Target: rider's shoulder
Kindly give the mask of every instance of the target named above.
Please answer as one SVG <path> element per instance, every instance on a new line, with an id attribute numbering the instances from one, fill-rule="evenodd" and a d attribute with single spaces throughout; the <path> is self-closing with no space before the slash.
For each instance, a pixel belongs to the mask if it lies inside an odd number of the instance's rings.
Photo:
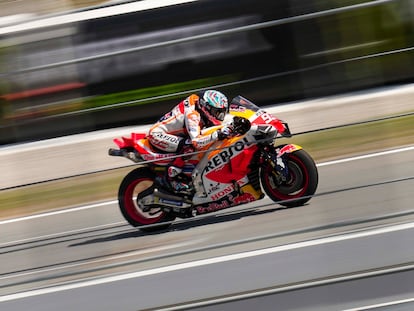
<path id="1" fill-rule="evenodd" d="M 195 105 L 199 98 L 196 94 L 191 94 L 191 95 L 182 100 L 176 107 L 176 110 L 179 112 L 177 113 L 185 114 L 195 109 Z"/>
<path id="2" fill-rule="evenodd" d="M 184 101 L 188 106 L 195 106 L 196 102 L 199 100 L 199 96 L 196 94 L 192 94 L 188 96 Z"/>
<path id="3" fill-rule="evenodd" d="M 187 114 L 192 112 L 195 111 L 196 103 L 199 99 L 198 95 L 194 94 L 192 94 L 186 98 L 178 105 L 180 108 L 180 112 L 184 114 Z"/>

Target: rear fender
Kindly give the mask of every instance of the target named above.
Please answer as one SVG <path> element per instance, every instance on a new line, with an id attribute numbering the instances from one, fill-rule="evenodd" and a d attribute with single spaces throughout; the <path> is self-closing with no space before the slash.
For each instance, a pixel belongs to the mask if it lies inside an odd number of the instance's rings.
<path id="1" fill-rule="evenodd" d="M 143 133 L 131 133 L 131 136 L 129 137 L 116 138 L 113 140 L 117 146 L 121 149 L 123 148 L 134 147 L 137 140 L 141 139 L 147 136 Z"/>

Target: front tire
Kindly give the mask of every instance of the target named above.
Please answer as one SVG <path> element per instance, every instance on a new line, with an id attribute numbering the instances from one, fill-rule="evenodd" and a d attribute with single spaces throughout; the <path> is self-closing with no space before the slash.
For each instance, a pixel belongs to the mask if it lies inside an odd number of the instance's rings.
<path id="1" fill-rule="evenodd" d="M 277 180 L 273 173 L 272 168 L 269 164 L 262 168 L 260 176 L 262 185 L 266 194 L 275 202 L 287 207 L 294 207 L 301 206 L 308 202 L 314 194 L 317 188 L 318 182 L 318 173 L 316 165 L 311 156 L 305 151 L 305 150 L 301 149 L 290 153 L 285 154 L 285 162 L 288 167 L 288 177 L 286 181 L 279 185 L 277 184 Z"/>
<path id="2" fill-rule="evenodd" d="M 125 176 L 119 188 L 118 195 L 118 201 L 121 212 L 123 216 L 132 226 L 137 227 L 172 221 L 176 217 L 165 212 L 160 209 L 152 208 L 149 212 L 144 212 L 138 205 L 140 197 L 150 194 L 154 186 L 154 175 L 148 168 L 142 167 L 132 171 Z M 155 226 L 140 228 L 143 231 L 150 232 L 168 228 L 172 224 L 168 223 L 166 224 L 160 224 L 159 226 Z"/>

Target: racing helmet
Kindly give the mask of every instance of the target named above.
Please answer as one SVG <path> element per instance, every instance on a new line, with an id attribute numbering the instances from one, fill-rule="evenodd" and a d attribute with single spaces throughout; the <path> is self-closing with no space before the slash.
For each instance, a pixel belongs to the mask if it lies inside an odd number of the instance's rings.
<path id="1" fill-rule="evenodd" d="M 201 94 L 198 102 L 198 106 L 199 110 L 206 121 L 207 121 L 213 125 L 220 125 L 224 119 L 229 110 L 228 100 L 226 96 L 220 92 L 215 90 L 207 90 Z"/>

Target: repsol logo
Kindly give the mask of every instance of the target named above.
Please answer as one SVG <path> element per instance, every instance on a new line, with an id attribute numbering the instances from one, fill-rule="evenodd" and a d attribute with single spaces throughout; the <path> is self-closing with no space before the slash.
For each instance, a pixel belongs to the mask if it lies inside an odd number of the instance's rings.
<path id="1" fill-rule="evenodd" d="M 154 136 L 165 141 L 173 143 L 178 143 L 180 142 L 179 138 L 171 135 L 165 134 L 158 132 L 156 133 L 154 133 L 153 136 Z"/>
<path id="2" fill-rule="evenodd" d="M 214 170 L 215 168 L 220 166 L 228 162 L 231 157 L 236 154 L 243 150 L 246 142 L 247 143 L 248 142 L 246 138 L 244 138 L 243 141 L 239 141 L 230 147 L 226 149 L 225 149 L 218 154 L 216 155 L 210 160 L 209 161 L 206 166 L 205 171 L 207 174 L 210 170 Z"/>

